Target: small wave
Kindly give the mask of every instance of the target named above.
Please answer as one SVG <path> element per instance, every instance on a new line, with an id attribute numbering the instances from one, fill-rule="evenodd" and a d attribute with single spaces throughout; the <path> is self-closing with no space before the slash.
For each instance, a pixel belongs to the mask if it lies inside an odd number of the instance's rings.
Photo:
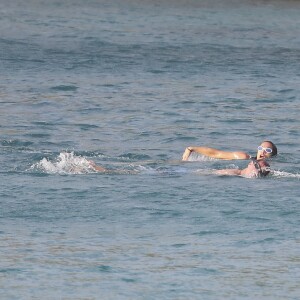
<path id="1" fill-rule="evenodd" d="M 272 176 L 275 177 L 282 178 L 280 177 L 287 178 L 296 178 L 300 179 L 300 174 L 298 173 L 295 174 L 283 171 L 281 171 L 273 170 L 272 172 Z"/>
<path id="2" fill-rule="evenodd" d="M 135 161 L 146 160 L 150 160 L 151 158 L 151 157 L 145 154 L 126 153 L 124 154 L 123 154 L 119 156 L 118 156 L 117 160 L 123 161 L 127 162 L 125 161 Z"/>
<path id="3" fill-rule="evenodd" d="M 77 86 L 73 85 L 57 85 L 59 86 L 55 86 L 51 87 L 51 90 L 56 91 L 75 91 L 79 88 Z"/>
<path id="4" fill-rule="evenodd" d="M 27 147 L 33 144 L 32 142 L 28 141 L 23 141 L 19 140 L 15 139 L 17 140 L 0 140 L 0 145 L 4 147 L 18 148 L 21 147 Z"/>
<path id="5" fill-rule="evenodd" d="M 84 157 L 75 155 L 74 152 L 61 152 L 58 156 L 54 161 L 49 160 L 51 159 L 44 158 L 37 163 L 32 165 L 29 170 L 38 170 L 48 174 L 83 174 L 94 173 L 97 171 L 93 167 L 90 161 Z"/>

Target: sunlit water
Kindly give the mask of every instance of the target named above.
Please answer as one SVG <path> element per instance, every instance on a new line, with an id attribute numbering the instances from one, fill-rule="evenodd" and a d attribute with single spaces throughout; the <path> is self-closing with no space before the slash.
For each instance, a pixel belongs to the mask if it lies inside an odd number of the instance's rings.
<path id="1" fill-rule="evenodd" d="M 252 2 L 170 1 L 0 1 L 0 131 L 1 186 L 0 191 L 0 299 L 299 299 L 300 226 L 299 203 L 300 164 L 299 153 L 300 4 L 296 1 Z M 270 161 L 272 173 L 266 178 L 250 179 L 239 177 L 217 176 L 214 171 L 223 168 L 244 168 L 248 161 L 219 161 L 192 154 L 189 162 L 182 162 L 181 157 L 186 145 L 205 145 L 228 150 L 240 150 L 255 154 L 257 145 L 268 138 L 278 146 L 279 155 Z M 108 170 L 102 173 L 95 172 L 91 160 Z"/>

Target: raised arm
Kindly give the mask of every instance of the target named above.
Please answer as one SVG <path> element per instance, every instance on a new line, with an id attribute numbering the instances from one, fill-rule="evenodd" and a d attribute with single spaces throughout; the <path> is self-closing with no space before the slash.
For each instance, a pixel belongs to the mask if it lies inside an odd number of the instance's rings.
<path id="1" fill-rule="evenodd" d="M 219 150 L 214 148 L 206 147 L 199 147 L 191 146 L 186 148 L 183 154 L 182 159 L 184 161 L 188 160 L 189 157 L 192 152 L 195 152 L 212 158 L 228 160 L 241 159 L 249 159 L 250 155 L 244 152 L 238 151 L 231 152 Z"/>

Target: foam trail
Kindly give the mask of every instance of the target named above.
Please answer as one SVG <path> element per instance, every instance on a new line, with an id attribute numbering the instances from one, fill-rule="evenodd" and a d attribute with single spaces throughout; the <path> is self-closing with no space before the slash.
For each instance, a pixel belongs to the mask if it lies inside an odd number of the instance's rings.
<path id="1" fill-rule="evenodd" d="M 36 169 L 49 174 L 81 174 L 94 173 L 95 171 L 89 160 L 81 156 L 76 156 L 73 151 L 72 153 L 65 152 L 60 153 L 55 161 L 52 161 L 46 158 L 44 158 L 40 161 L 30 167 L 30 171 Z"/>
<path id="2" fill-rule="evenodd" d="M 273 170 L 272 172 L 272 176 L 276 177 L 291 178 L 296 178 L 300 179 L 300 174 L 298 173 L 295 174 L 283 171 L 279 171 Z"/>

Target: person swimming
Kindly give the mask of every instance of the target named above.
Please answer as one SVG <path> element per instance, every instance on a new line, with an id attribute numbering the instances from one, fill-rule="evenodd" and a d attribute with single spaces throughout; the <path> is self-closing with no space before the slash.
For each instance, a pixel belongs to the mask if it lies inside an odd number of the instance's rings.
<path id="1" fill-rule="evenodd" d="M 226 160 L 235 159 L 251 159 L 251 161 L 245 169 L 225 169 L 216 171 L 216 174 L 221 175 L 233 175 L 247 177 L 251 178 L 256 177 L 263 177 L 268 175 L 270 171 L 270 165 L 266 161 L 266 159 L 271 157 L 277 155 L 277 148 L 272 142 L 268 141 L 263 141 L 257 150 L 256 158 L 250 157 L 252 156 L 242 151 L 229 152 L 207 147 L 188 147 L 186 148 L 182 158 L 183 161 L 187 161 L 192 152 L 195 152 L 209 157 Z M 112 172 L 110 170 L 98 165 L 94 162 L 90 160 L 90 164 L 93 169 L 98 172 Z"/>
<path id="2" fill-rule="evenodd" d="M 257 160 L 253 158 L 252 157 L 251 161 L 245 169 L 226 169 L 218 170 L 214 173 L 218 175 L 219 175 L 240 176 L 248 178 L 254 178 L 263 177 L 267 176 L 270 172 L 270 165 L 263 159 Z"/>
<path id="3" fill-rule="evenodd" d="M 185 149 L 182 158 L 183 161 L 187 161 L 192 153 L 196 153 L 201 154 L 208 157 L 219 159 L 228 160 L 250 159 L 253 157 L 246 152 L 238 151 L 227 151 L 219 150 L 214 148 L 198 146 L 190 146 Z M 256 157 L 257 160 L 266 159 L 277 155 L 277 148 L 273 142 L 269 141 L 263 141 L 258 147 Z"/>
<path id="4" fill-rule="evenodd" d="M 242 169 L 225 169 L 214 171 L 213 173 L 218 175 L 239 176 L 245 177 L 248 178 L 256 178 L 263 177 L 267 176 L 270 172 L 270 166 L 265 160 L 261 159 L 262 160 L 257 160 L 253 158 L 246 168 Z M 95 171 L 103 173 L 108 173 L 135 174 L 137 173 L 132 171 L 118 170 L 110 170 L 98 165 L 96 165 L 93 161 L 89 161 L 92 167 Z"/>

